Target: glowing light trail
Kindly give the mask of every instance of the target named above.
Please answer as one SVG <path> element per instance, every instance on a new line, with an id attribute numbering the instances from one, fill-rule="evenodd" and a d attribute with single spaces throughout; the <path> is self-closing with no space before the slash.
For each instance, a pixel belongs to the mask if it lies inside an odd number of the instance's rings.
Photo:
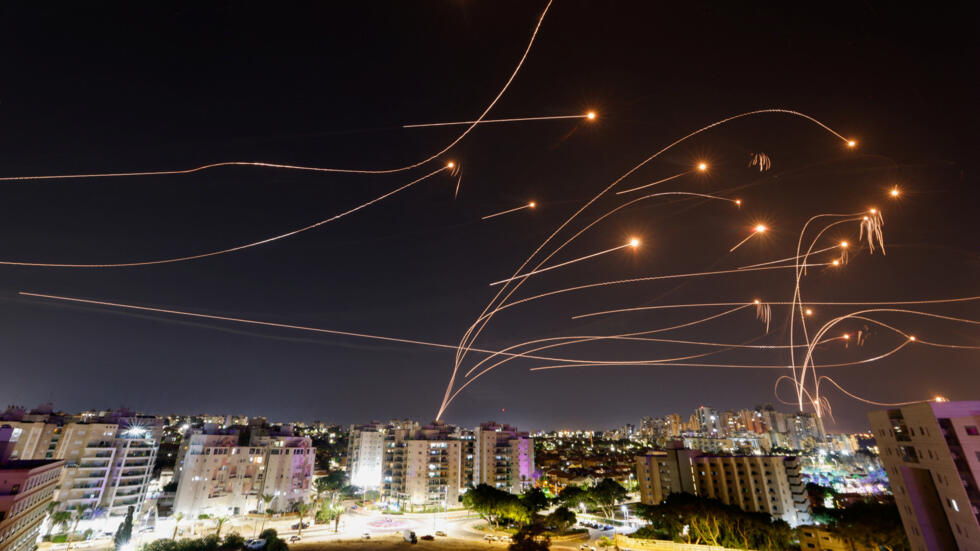
<path id="1" fill-rule="evenodd" d="M 538 121 L 577 119 L 595 120 L 595 113 L 585 113 L 587 114 L 575 115 L 545 116 L 519 117 L 517 118 L 492 119 L 488 119 L 472 121 L 464 121 L 433 123 L 409 124 L 401 126 L 406 129 L 417 128 L 434 127 L 468 125 L 503 123 Z"/>
<path id="2" fill-rule="evenodd" d="M 86 264 L 68 263 L 49 263 L 14 261 L 0 261 L 0 265 L 39 267 L 72 268 L 112 268 L 145 266 L 174 263 L 194 260 L 226 254 L 262 245 L 293 236 L 337 220 L 389 197 L 439 173 L 453 168 L 453 164 L 451 163 L 445 167 L 441 168 L 380 196 L 331 217 L 295 230 L 257 241 L 229 248 L 193 255 L 159 260 L 119 263 Z"/>
<path id="3" fill-rule="evenodd" d="M 765 225 L 759 224 L 753 228 L 753 232 L 751 233 L 744 239 L 731 248 L 729 252 L 733 252 L 743 244 L 756 235 L 766 232 L 768 229 Z"/>
<path id="4" fill-rule="evenodd" d="M 626 190 L 616 192 L 617 196 L 618 195 L 629 193 L 640 190 L 673 180 L 692 173 L 695 171 L 693 170 L 689 170 L 660 180 L 633 188 Z"/>
<path id="5" fill-rule="evenodd" d="M 278 168 L 333 173 L 376 174 L 390 174 L 414 169 L 437 159 L 454 147 L 478 125 L 494 107 L 507 90 L 524 64 L 529 54 L 553 0 L 549 0 L 538 19 L 527 45 L 516 66 L 501 89 L 476 120 L 471 123 L 460 135 L 439 151 L 418 162 L 393 169 L 348 169 L 300 166 L 257 162 L 237 161 L 213 163 L 189 169 L 177 170 L 102 173 L 86 174 L 0 177 L 0 181 L 50 180 L 65 179 L 175 175 L 187 174 L 224 166 L 245 166 Z"/>
<path id="6" fill-rule="evenodd" d="M 523 274 L 507 279 L 491 283 L 490 286 L 494 286 L 509 282 L 516 279 L 525 278 L 551 270 L 589 259 L 620 250 L 627 247 L 637 248 L 639 245 L 639 240 L 634 238 L 622 245 L 571 260 Z"/>
<path id="7" fill-rule="evenodd" d="M 638 170 L 672 148 L 695 136 L 713 128 L 741 118 L 762 114 L 784 114 L 805 119 L 817 125 L 846 143 L 848 140 L 828 126 L 815 118 L 798 111 L 778 108 L 769 108 L 746 112 L 722 119 L 691 132 L 679 138 L 648 157 L 612 182 L 578 209 L 546 238 L 515 271 L 514 275 L 519 274 L 560 232 L 589 207 L 609 191 Z M 475 322 L 469 327 L 460 341 L 455 361 L 442 403 L 435 417 L 436 421 L 440 419 L 445 410 L 454 386 L 457 373 L 469 347 L 489 321 L 492 314 L 487 315 L 507 289 L 505 285 L 491 300 L 480 314 Z M 511 289 L 508 297 L 512 295 L 515 289 Z M 515 286 L 520 286 L 520 281 Z"/>
<path id="8" fill-rule="evenodd" d="M 588 317 L 625 312 L 666 309 L 705 307 L 716 307 L 739 306 L 754 304 L 749 302 L 721 302 L 717 303 L 682 304 L 649 306 L 626 308 L 594 312 L 573 316 L 572 319 L 578 319 Z M 855 306 L 874 305 L 878 306 L 893 305 L 933 304 L 963 302 L 980 300 L 980 296 L 946 299 L 903 301 L 846 302 L 806 301 L 811 305 L 834 306 Z M 791 302 L 765 302 L 770 305 L 796 305 L 796 301 Z"/>
<path id="9" fill-rule="evenodd" d="M 492 214 L 485 216 L 480 219 L 486 220 L 500 216 L 515 212 L 526 209 L 532 209 L 536 208 L 536 203 L 532 201 L 524 205 Z"/>

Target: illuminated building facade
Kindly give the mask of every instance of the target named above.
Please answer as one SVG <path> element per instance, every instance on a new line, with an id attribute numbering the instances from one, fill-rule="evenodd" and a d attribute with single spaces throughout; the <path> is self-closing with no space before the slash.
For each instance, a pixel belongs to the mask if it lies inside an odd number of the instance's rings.
<path id="1" fill-rule="evenodd" d="M 980 549 L 980 401 L 948 402 L 922 402 L 894 409 L 869 412 L 869 419 L 912 550 L 919 551 Z"/>

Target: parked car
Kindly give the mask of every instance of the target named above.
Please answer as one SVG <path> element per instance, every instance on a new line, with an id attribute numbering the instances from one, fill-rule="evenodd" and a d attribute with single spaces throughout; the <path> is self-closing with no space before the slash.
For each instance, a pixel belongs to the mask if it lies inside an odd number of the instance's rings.
<path id="1" fill-rule="evenodd" d="M 587 544 L 583 544 L 581 545 L 580 545 L 579 549 L 583 551 L 596 551 L 596 547 Z"/>
<path id="2" fill-rule="evenodd" d="M 430 535 L 423 535 L 420 539 L 426 541 L 432 541 L 435 539 L 434 536 Z"/>
<path id="3" fill-rule="evenodd" d="M 367 532 L 366 532 L 361 535 L 362 540 L 363 539 L 371 539 L 371 534 Z"/>
<path id="4" fill-rule="evenodd" d="M 297 535 L 294 535 L 289 538 L 289 542 L 292 543 L 296 542 L 301 541 L 302 538 L 301 537 Z"/>
<path id="5" fill-rule="evenodd" d="M 435 535 L 441 537 L 446 537 L 447 535 L 445 532 L 441 531 L 437 531 L 436 530 Z"/>
<path id="6" fill-rule="evenodd" d="M 299 529 L 300 525 L 301 524 L 297 523 L 291 526 L 291 530 L 295 530 Z M 309 527 L 310 525 L 308 522 L 304 522 L 302 526 L 304 529 Z"/>
<path id="7" fill-rule="evenodd" d="M 418 541 L 417 537 L 414 531 L 409 530 L 405 530 L 402 532 L 403 540 L 413 544 L 416 544 Z"/>

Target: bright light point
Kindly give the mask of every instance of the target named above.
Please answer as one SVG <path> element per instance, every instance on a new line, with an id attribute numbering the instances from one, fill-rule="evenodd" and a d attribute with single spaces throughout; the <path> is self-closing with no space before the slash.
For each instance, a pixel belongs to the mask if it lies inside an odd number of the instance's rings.
<path id="1" fill-rule="evenodd" d="M 840 261 L 835 259 L 835 260 L 832 261 L 832 265 L 835 266 L 839 266 L 840 262 Z"/>
<path id="2" fill-rule="evenodd" d="M 589 120 L 594 120 L 596 117 L 596 113 L 593 111 L 589 111 L 586 116 Z"/>
<path id="3" fill-rule="evenodd" d="M 916 337 L 914 336 L 909 336 L 909 340 L 914 342 L 916 339 Z"/>
<path id="4" fill-rule="evenodd" d="M 872 214 L 876 214 L 877 213 L 877 209 L 873 208 L 872 208 L 868 211 Z"/>
<path id="5" fill-rule="evenodd" d="M 455 164 L 454 162 L 450 162 L 447 164 L 447 168 L 454 168 Z"/>
<path id="6" fill-rule="evenodd" d="M 934 399 L 935 402 L 945 402 L 949 401 L 945 397 L 937 395 Z"/>
<path id="7" fill-rule="evenodd" d="M 757 232 L 766 232 L 768 228 L 764 225 L 760 224 L 756 226 L 755 225 L 754 231 Z"/>
<path id="8" fill-rule="evenodd" d="M 637 238 L 632 238 L 629 243 L 630 246 L 635 248 L 639 246 L 640 242 Z"/>
<path id="9" fill-rule="evenodd" d="M 900 194 L 900 190 L 896 187 L 890 190 L 889 194 L 893 197 L 898 197 Z"/>
<path id="10" fill-rule="evenodd" d="M 843 333 L 843 337 L 845 340 L 850 339 L 850 335 L 845 333 L 844 335 Z"/>
<path id="11" fill-rule="evenodd" d="M 813 313 L 812 309 L 807 308 L 805 311 L 805 314 L 808 316 L 812 315 Z"/>
<path id="12" fill-rule="evenodd" d="M 840 243 L 840 247 L 845 248 L 847 248 L 849 245 L 847 241 L 843 241 Z"/>
<path id="13" fill-rule="evenodd" d="M 706 171 L 708 167 L 707 163 L 702 162 L 697 165 L 697 169 L 702 172 Z"/>
<path id="14" fill-rule="evenodd" d="M 864 220 L 866 221 L 870 219 L 869 218 L 868 216 L 864 216 L 863 219 Z"/>
<path id="15" fill-rule="evenodd" d="M 534 208 L 536 207 L 536 203 L 532 201 L 533 202 L 529 202 L 528 206 L 530 207 L 528 208 Z"/>
<path id="16" fill-rule="evenodd" d="M 759 299 L 755 299 L 754 302 L 754 304 L 760 304 L 760 300 Z"/>
<path id="17" fill-rule="evenodd" d="M 851 148 L 855 147 L 856 145 L 856 141 L 854 140 L 850 140 L 847 142 L 847 146 Z"/>
<path id="18" fill-rule="evenodd" d="M 734 201 L 736 205 L 740 206 L 742 202 L 740 199 L 737 199 Z"/>

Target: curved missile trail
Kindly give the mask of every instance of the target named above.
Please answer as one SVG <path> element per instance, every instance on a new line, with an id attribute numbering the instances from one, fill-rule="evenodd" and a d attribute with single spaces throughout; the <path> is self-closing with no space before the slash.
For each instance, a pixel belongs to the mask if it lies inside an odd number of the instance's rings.
<path id="1" fill-rule="evenodd" d="M 18 295 L 29 297 L 46 299 L 65 302 L 117 308 L 139 311 L 206 319 L 261 326 L 313 332 L 341 336 L 374 340 L 431 347 L 450 350 L 455 350 L 458 346 L 419 340 L 321 328 L 216 315 L 199 313 L 177 310 L 133 305 L 129 304 L 21 291 Z M 521 357 L 551 361 L 570 361 L 560 358 L 521 355 Z M 499 351 L 485 349 L 473 348 L 474 352 L 497 355 Z M 509 355 L 506 351 L 498 354 Z"/>
<path id="2" fill-rule="evenodd" d="M 437 159 L 450 150 L 482 122 L 508 89 L 527 59 L 541 26 L 553 0 L 549 0 L 539 17 L 526 47 L 516 66 L 501 89 L 476 120 L 471 123 L 460 135 L 439 151 L 418 162 L 393 169 L 348 169 L 298 166 L 259 162 L 237 161 L 212 163 L 188 169 L 178 170 L 103 173 L 58 175 L 0 177 L 0 181 L 50 180 L 65 179 L 154 176 L 188 174 L 224 166 L 248 166 L 278 168 L 333 173 L 372 174 L 390 174 L 414 169 Z"/>
<path id="3" fill-rule="evenodd" d="M 676 195 L 706 198 L 731 202 L 738 205 L 739 201 L 717 196 L 692 192 L 673 191 L 650 194 L 633 199 L 610 210 L 594 220 L 562 243 L 540 261 L 533 269 L 541 268 L 545 263 L 581 235 L 604 219 L 620 210 L 638 202 L 657 197 L 670 196 Z M 489 321 L 493 314 L 492 313 L 481 323 L 479 319 L 468 328 L 461 340 L 461 348 L 457 353 L 452 379 L 453 381 L 465 354 L 462 343 L 468 342 L 472 343 Z M 500 301 L 505 301 L 513 295 L 523 283 L 523 280 L 518 282 L 508 290 Z M 494 304 L 503 293 L 505 289 L 501 289 L 491 302 L 487 309 Z M 530 257 L 522 266 L 522 268 L 530 262 Z M 446 396 L 447 400 L 450 393 L 447 390 Z"/>
<path id="4" fill-rule="evenodd" d="M 576 315 L 571 319 L 578 319 L 588 317 L 625 312 L 700 307 L 712 307 L 745 306 L 755 304 L 751 302 L 726 302 L 720 303 L 680 304 L 636 307 L 608 310 Z M 902 301 L 843 302 L 807 301 L 807 305 L 830 306 L 861 306 L 874 305 L 878 306 L 895 305 L 934 304 L 963 302 L 980 300 L 980 296 L 946 299 Z M 789 305 L 796 306 L 796 301 L 791 302 L 764 302 L 770 305 Z"/>
<path id="5" fill-rule="evenodd" d="M 530 272 L 507 279 L 491 283 L 490 286 L 494 286 L 509 282 L 518 279 L 525 278 L 551 270 L 596 257 L 620 250 L 629 247 L 636 248 L 639 244 L 637 240 L 633 239 L 628 243 L 574 259 Z"/>
<path id="6" fill-rule="evenodd" d="M 519 274 L 531 261 L 540 252 L 568 225 L 591 205 L 626 178 L 673 147 L 689 139 L 710 129 L 741 118 L 762 114 L 785 114 L 805 119 L 815 124 L 849 145 L 854 143 L 815 118 L 798 111 L 778 108 L 770 108 L 750 111 L 722 119 L 698 129 L 676 140 L 642 161 L 615 180 L 577 210 L 547 237 L 527 258 L 515 271 L 513 275 Z M 442 403 L 435 417 L 438 421 L 444 412 L 455 383 L 456 375 L 470 345 L 478 337 L 479 331 L 473 332 L 505 292 L 508 286 L 504 286 L 491 300 L 472 325 L 468 328 L 460 342 L 456 358 Z M 521 281 L 514 285 L 519 286 Z"/>
<path id="7" fill-rule="evenodd" d="M 526 209 L 533 209 L 537 206 L 535 202 L 530 202 L 524 205 L 485 216 L 480 219 L 482 220 L 486 220 L 511 213 Z"/>
<path id="8" fill-rule="evenodd" d="M 222 255 L 262 245 L 293 236 L 313 229 L 341 218 L 376 203 L 446 170 L 452 170 L 452 166 L 448 165 L 380 196 L 331 217 L 289 232 L 237 246 L 193 255 L 157 260 L 120 263 L 87 264 L 75 263 L 47 263 L 20 261 L 10 261 L 0 260 L 0 265 L 35 267 L 75 268 L 112 268 L 145 266 L 175 263 Z"/>
<path id="9" fill-rule="evenodd" d="M 545 116 L 519 117 L 517 118 L 492 119 L 488 119 L 473 121 L 463 121 L 434 123 L 406 124 L 401 127 L 405 129 L 433 127 L 468 125 L 519 122 L 577 119 L 584 119 L 595 120 L 595 113 L 585 113 L 587 114 L 575 115 Z"/>
<path id="10" fill-rule="evenodd" d="M 650 183 L 626 190 L 615 192 L 619 195 L 624 194 L 643 189 L 656 185 L 670 181 L 683 176 L 694 172 L 694 170 L 690 170 Z"/>

